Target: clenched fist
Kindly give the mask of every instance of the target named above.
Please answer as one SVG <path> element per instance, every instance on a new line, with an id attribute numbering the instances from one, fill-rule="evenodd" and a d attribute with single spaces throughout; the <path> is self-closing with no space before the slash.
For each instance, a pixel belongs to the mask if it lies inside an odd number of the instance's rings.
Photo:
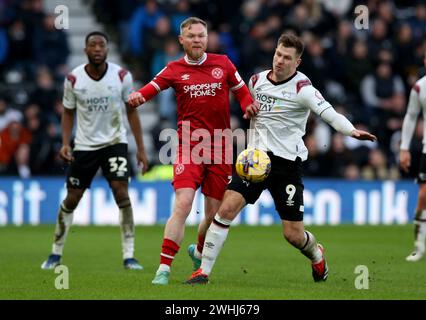
<path id="1" fill-rule="evenodd" d="M 136 91 L 136 92 L 131 93 L 128 98 L 128 103 L 130 107 L 135 108 L 136 108 L 146 102 L 146 100 L 140 92 Z"/>

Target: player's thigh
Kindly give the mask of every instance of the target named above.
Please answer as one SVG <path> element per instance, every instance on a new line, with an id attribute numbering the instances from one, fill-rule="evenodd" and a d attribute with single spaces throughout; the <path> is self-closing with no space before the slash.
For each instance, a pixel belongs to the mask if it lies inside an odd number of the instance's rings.
<path id="1" fill-rule="evenodd" d="M 189 214 L 191 210 L 193 201 L 195 197 L 195 190 L 192 188 L 180 188 L 175 191 L 175 201 L 174 203 L 172 215 L 175 216 L 182 218 L 186 218 Z"/>
<path id="2" fill-rule="evenodd" d="M 254 183 L 245 181 L 240 178 L 238 174 L 234 173 L 227 187 L 227 191 L 232 191 L 237 193 L 241 195 L 244 200 L 244 204 L 254 204 L 260 196 L 263 191 L 266 187 L 265 182 Z M 225 192 L 225 196 L 228 196 L 229 192 Z"/>
<path id="3" fill-rule="evenodd" d="M 119 143 L 114 145 L 101 149 L 102 154 L 101 159 L 101 165 L 103 174 L 110 184 L 112 180 L 113 181 L 128 181 L 129 177 L 129 173 L 127 153 L 127 144 L 123 143 Z"/>
<path id="4" fill-rule="evenodd" d="M 224 197 L 218 211 L 219 216 L 224 219 L 232 221 L 239 213 L 243 209 L 246 204 L 246 201 L 242 194 L 236 191 L 232 190 L 226 190 Z"/>
<path id="5" fill-rule="evenodd" d="M 303 221 L 304 205 L 303 194 L 304 186 L 301 179 L 291 178 L 276 178 L 271 180 L 268 186 L 268 189 L 270 192 L 275 204 L 276 210 L 282 220 L 293 221 Z"/>
<path id="6" fill-rule="evenodd" d="M 94 177 L 99 168 L 100 164 L 100 153 L 99 149 L 94 151 L 73 151 L 74 161 L 70 165 L 68 169 L 67 176 L 67 189 L 83 189 L 89 188 Z"/>
<path id="7" fill-rule="evenodd" d="M 221 201 L 225 192 L 227 186 L 232 176 L 232 165 L 226 164 L 210 164 L 205 166 L 205 174 L 203 179 L 201 183 L 201 190 L 204 195 L 215 199 Z"/>

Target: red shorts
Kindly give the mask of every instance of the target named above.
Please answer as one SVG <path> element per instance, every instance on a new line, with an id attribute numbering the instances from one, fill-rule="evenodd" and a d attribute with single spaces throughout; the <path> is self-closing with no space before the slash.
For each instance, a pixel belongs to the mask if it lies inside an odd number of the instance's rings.
<path id="1" fill-rule="evenodd" d="M 227 185 L 232 175 L 232 164 L 196 164 L 190 163 L 188 164 L 174 163 L 174 177 L 172 181 L 172 184 L 175 190 L 182 188 L 192 188 L 196 191 L 201 185 L 201 191 L 204 195 L 218 200 L 222 200 Z"/>

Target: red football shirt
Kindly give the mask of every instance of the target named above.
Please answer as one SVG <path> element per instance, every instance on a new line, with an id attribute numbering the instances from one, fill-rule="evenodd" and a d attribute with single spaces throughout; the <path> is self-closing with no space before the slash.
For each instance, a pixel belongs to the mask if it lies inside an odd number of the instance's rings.
<path id="1" fill-rule="evenodd" d="M 248 90 L 235 67 L 228 57 L 224 55 L 205 53 L 202 59 L 196 62 L 190 61 L 186 56 L 178 60 L 168 63 L 166 67 L 156 75 L 156 77 L 146 86 L 139 91 L 143 93 L 145 88 L 151 85 L 156 89 L 157 93 L 170 87 L 172 87 L 175 91 L 177 101 L 178 131 L 180 147 L 188 142 L 192 147 L 200 143 L 201 139 L 198 141 L 196 133 L 200 133 L 203 137 L 208 132 L 211 138 L 211 141 L 202 141 L 213 146 L 218 144 L 219 141 L 222 146 L 231 147 L 224 140 L 214 139 L 214 135 L 220 130 L 230 129 L 230 113 L 229 92 L 232 91 L 238 97 L 239 90 Z"/>

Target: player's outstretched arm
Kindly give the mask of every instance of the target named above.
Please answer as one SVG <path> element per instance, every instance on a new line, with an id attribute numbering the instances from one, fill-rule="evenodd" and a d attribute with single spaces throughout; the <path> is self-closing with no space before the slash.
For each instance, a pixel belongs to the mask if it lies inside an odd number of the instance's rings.
<path id="1" fill-rule="evenodd" d="M 335 111 L 333 107 L 330 107 L 326 109 L 320 114 L 321 118 L 331 125 L 335 130 L 344 134 L 345 135 L 350 136 L 356 139 L 361 140 L 365 140 L 376 141 L 378 137 L 366 131 L 356 129 L 350 121 L 343 115 Z"/>

